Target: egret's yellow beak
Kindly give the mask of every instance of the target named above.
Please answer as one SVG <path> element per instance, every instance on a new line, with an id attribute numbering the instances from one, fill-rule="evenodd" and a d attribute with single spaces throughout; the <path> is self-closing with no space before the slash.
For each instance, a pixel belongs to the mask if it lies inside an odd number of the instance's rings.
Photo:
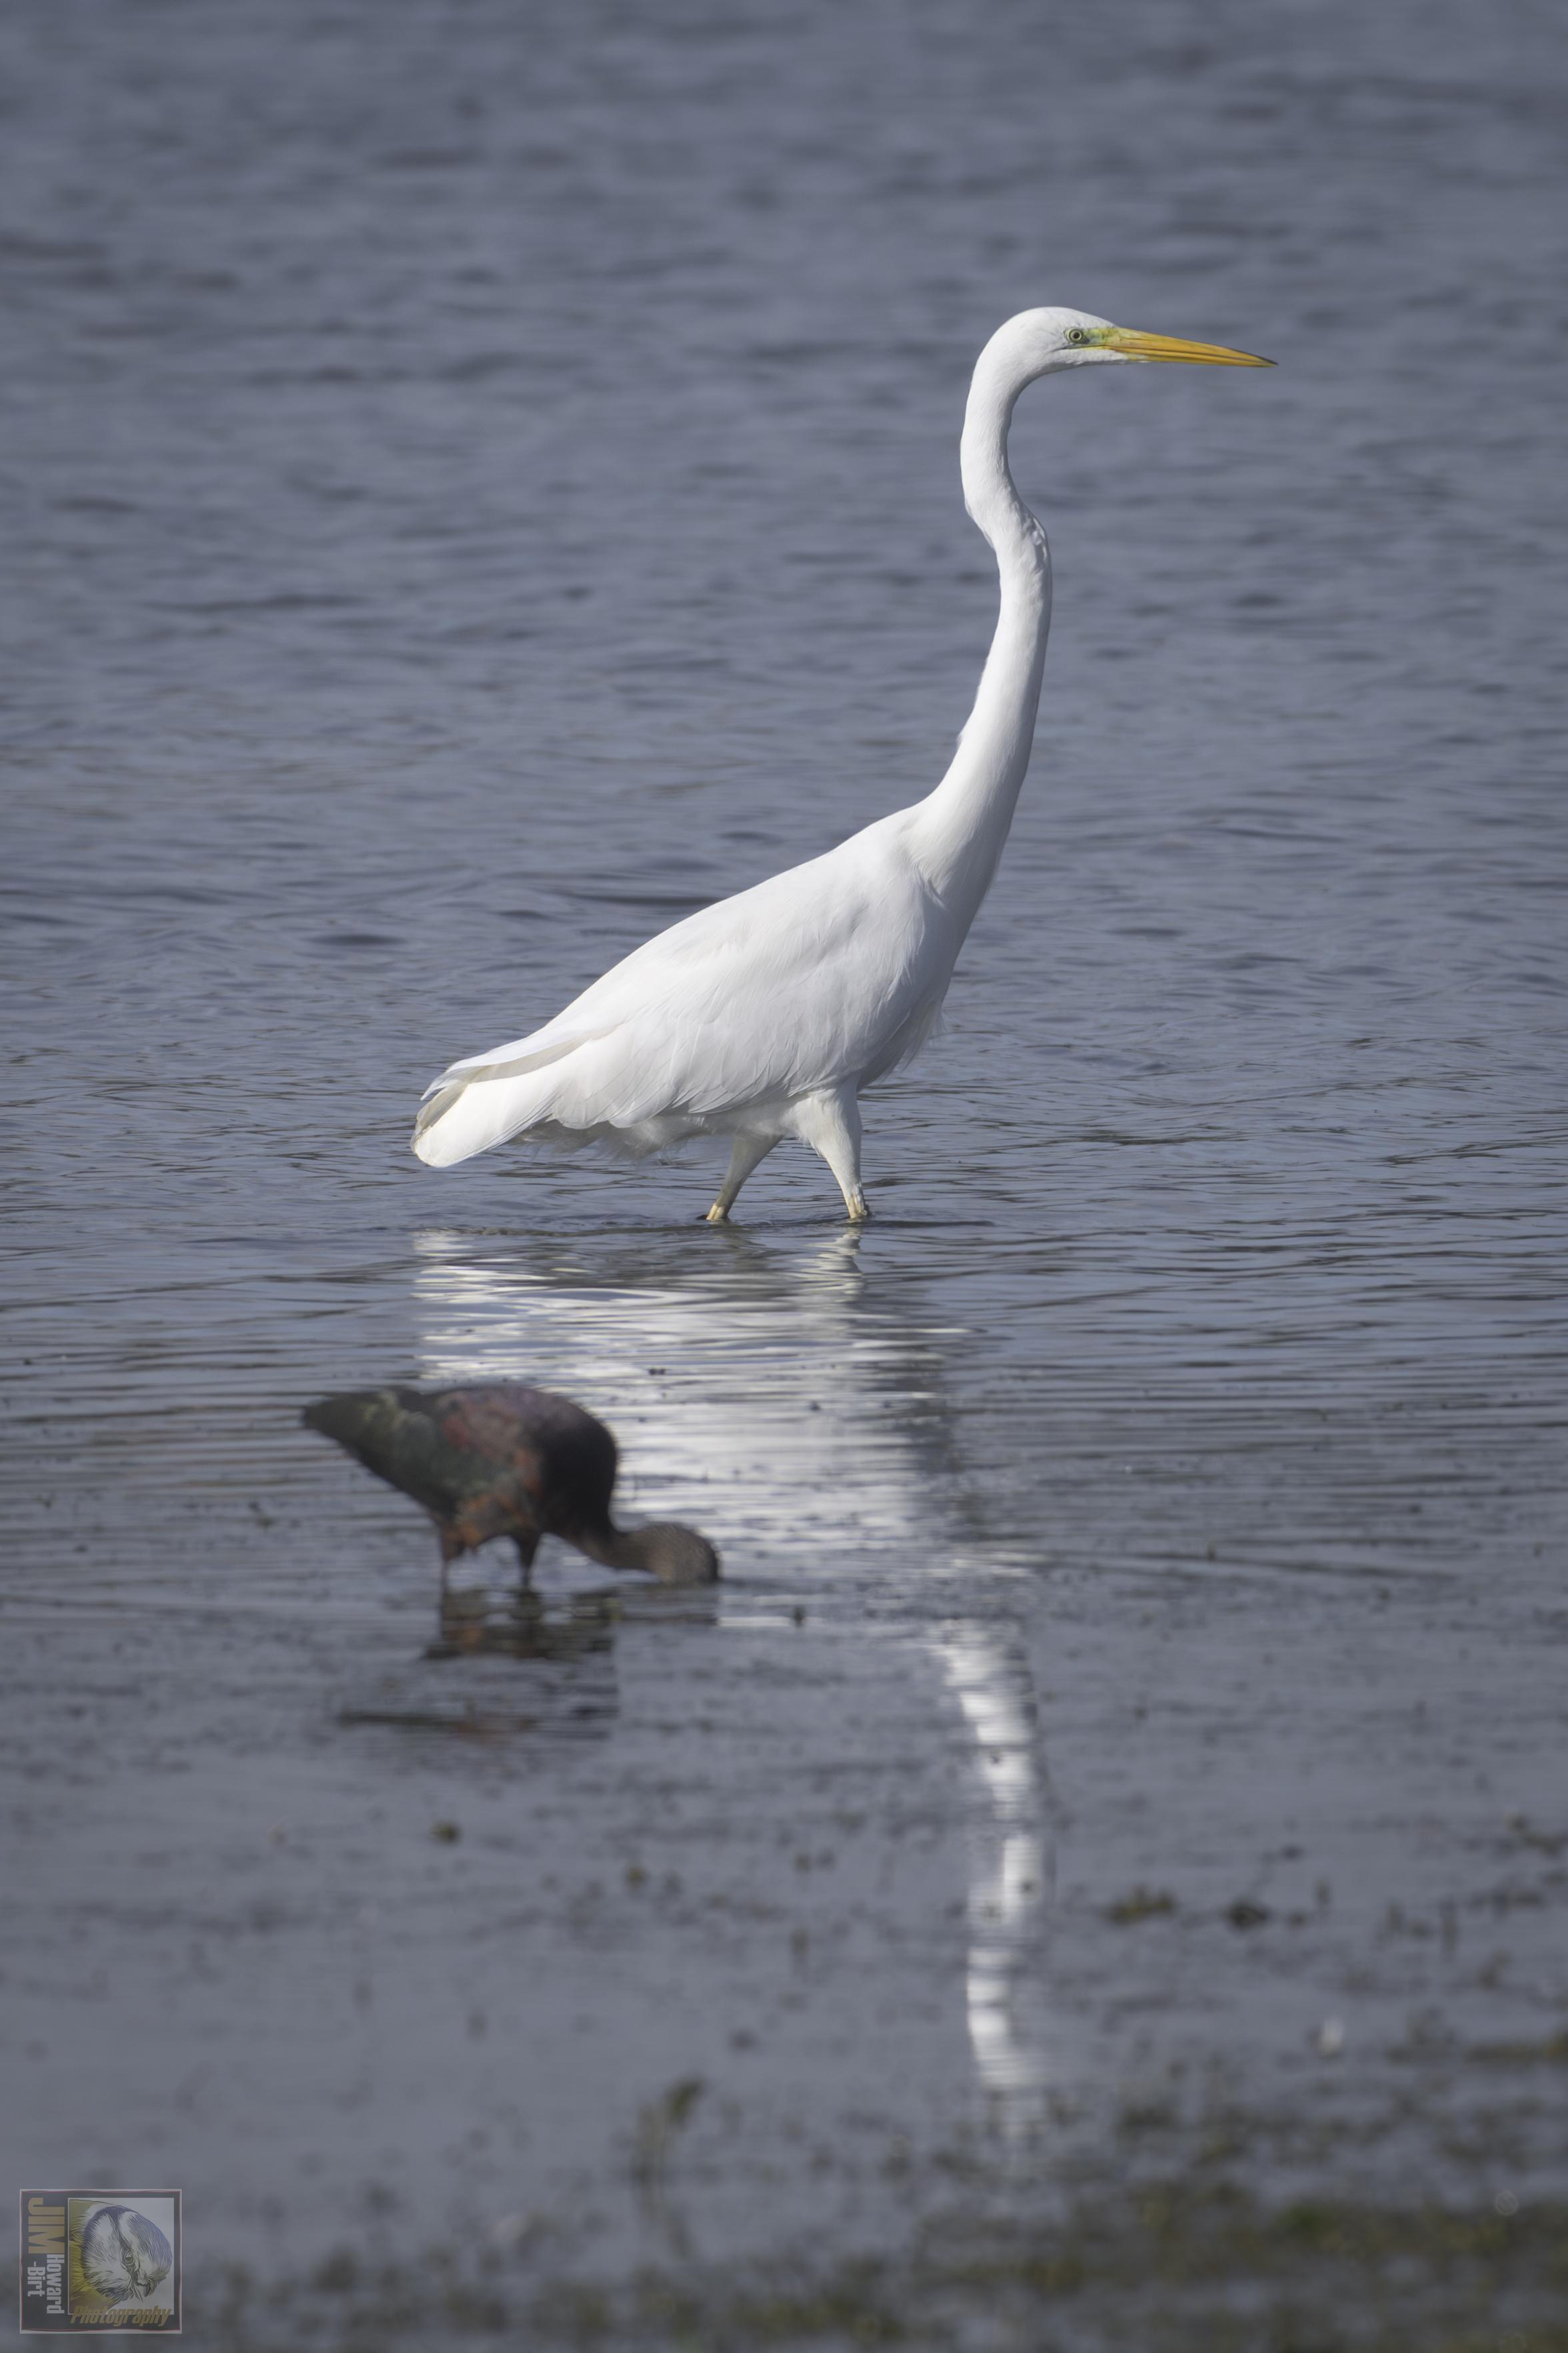
<path id="1" fill-rule="evenodd" d="M 1236 366 L 1270 366 L 1273 362 L 1230 348 L 1114 327 L 1099 338 L 1103 347 L 1135 360 Z"/>

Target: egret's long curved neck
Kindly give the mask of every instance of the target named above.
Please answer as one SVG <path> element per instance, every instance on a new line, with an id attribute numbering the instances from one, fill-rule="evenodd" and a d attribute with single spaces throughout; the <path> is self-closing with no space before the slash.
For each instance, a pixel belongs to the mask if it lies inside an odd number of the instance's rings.
<path id="1" fill-rule="evenodd" d="M 1014 406 L 1034 371 L 1025 372 L 1004 328 L 982 352 L 972 380 L 961 447 L 962 482 L 967 511 L 995 551 L 1000 580 L 1000 612 L 973 711 L 960 736 L 956 755 L 941 785 L 916 810 L 913 846 L 922 870 L 965 931 L 985 893 L 1003 849 L 1030 756 L 1050 615 L 1050 562 L 1044 532 L 1017 492 L 1007 465 L 1007 438 Z"/>

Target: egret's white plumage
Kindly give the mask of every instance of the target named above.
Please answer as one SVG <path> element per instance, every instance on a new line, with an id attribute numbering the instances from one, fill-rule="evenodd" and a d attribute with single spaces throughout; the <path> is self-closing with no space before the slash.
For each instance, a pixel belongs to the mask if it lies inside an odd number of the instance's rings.
<path id="1" fill-rule="evenodd" d="M 973 709 L 944 779 L 926 799 L 876 822 L 826 853 L 694 914 L 634 951 L 540 1030 L 452 1065 L 426 1092 L 413 1147 L 429 1166 L 447 1166 L 518 1135 L 574 1147 L 604 1141 L 637 1155 L 710 1134 L 731 1138 L 731 1166 L 709 1218 L 722 1220 L 752 1167 L 784 1136 L 797 1136 L 819 1152 L 838 1181 L 851 1219 L 868 1215 L 859 1176 L 859 1092 L 910 1058 L 934 1026 L 961 947 L 996 869 L 1029 757 L 1049 620 L 1050 564 L 1044 532 L 1017 493 L 1007 466 L 1007 433 L 1017 396 L 1038 376 L 1086 364 L 1144 360 L 1261 366 L 1249 353 L 1131 332 L 1075 310 L 1040 309 L 1018 314 L 992 336 L 974 367 L 960 452 L 965 506 L 997 555 L 1000 613 Z"/>

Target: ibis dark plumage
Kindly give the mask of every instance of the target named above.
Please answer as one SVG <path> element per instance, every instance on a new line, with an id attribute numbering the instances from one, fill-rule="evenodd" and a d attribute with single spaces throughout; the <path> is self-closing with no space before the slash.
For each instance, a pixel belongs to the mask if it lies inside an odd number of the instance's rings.
<path id="1" fill-rule="evenodd" d="M 415 1499 L 435 1522 L 441 1543 L 443 1594 L 451 1561 L 499 1536 L 514 1542 L 526 1586 L 539 1543 L 545 1535 L 557 1535 L 595 1561 L 618 1571 L 641 1571 L 671 1585 L 708 1583 L 720 1576 L 718 1555 L 701 1535 L 668 1522 L 618 1530 L 610 1511 L 617 1462 L 616 1441 L 605 1425 L 573 1401 L 529 1385 L 454 1386 L 427 1391 L 400 1387 L 331 1395 L 303 1409 L 303 1423 L 341 1444 L 375 1475 Z"/>

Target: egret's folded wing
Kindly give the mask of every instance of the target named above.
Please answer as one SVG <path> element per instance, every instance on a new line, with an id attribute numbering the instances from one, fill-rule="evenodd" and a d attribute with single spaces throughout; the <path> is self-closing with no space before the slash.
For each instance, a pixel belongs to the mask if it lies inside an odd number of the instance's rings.
<path id="1" fill-rule="evenodd" d="M 916 1012 L 927 986 L 921 944 L 932 936 L 921 881 L 884 819 L 848 845 L 697 913 L 634 951 L 537 1033 L 454 1064 L 428 1092 L 416 1127 L 415 1150 L 432 1166 L 447 1166 L 539 1124 L 584 1135 L 792 1099 L 859 1075 Z"/>

